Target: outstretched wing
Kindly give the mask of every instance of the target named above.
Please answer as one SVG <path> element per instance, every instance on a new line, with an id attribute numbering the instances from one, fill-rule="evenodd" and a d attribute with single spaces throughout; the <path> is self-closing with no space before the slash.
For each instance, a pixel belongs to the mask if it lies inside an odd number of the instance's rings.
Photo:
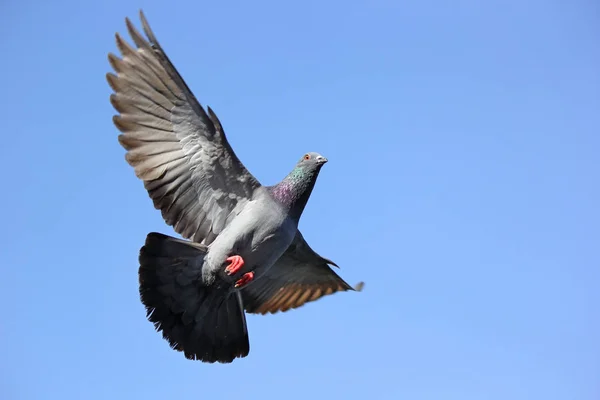
<path id="1" fill-rule="evenodd" d="M 265 274 L 242 290 L 242 294 L 245 310 L 250 313 L 264 314 L 269 313 L 284 312 L 301 306 L 308 302 L 314 301 L 322 297 L 339 291 L 362 290 L 362 281 L 355 289 L 349 285 L 332 270 L 329 264 L 336 266 L 332 261 L 322 257 L 312 250 L 298 230 L 296 235 L 291 245 L 279 259 Z"/>
<path id="2" fill-rule="evenodd" d="M 119 137 L 119 142 L 127 151 L 126 160 L 135 170 L 136 175 L 142 180 L 156 208 L 160 210 L 165 221 L 184 237 L 208 245 L 221 232 L 228 222 L 249 200 L 260 184 L 238 159 L 227 140 L 219 120 L 210 107 L 204 110 L 166 55 L 150 28 L 142 12 L 140 12 L 143 29 L 148 39 L 144 38 L 126 18 L 126 26 L 137 48 L 133 48 L 116 33 L 116 39 L 122 58 L 109 53 L 109 62 L 117 74 L 107 73 L 107 79 L 114 92 L 109 99 L 119 114 L 113 117 L 114 123 L 122 133 Z"/>

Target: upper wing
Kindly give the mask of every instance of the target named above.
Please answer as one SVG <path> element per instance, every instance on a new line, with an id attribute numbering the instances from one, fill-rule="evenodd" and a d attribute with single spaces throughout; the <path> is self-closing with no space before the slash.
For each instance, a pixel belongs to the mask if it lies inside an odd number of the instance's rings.
<path id="1" fill-rule="evenodd" d="M 165 221 L 184 237 L 209 245 L 231 219 L 251 197 L 254 191 L 260 184 L 238 159 L 227 140 L 218 118 L 210 108 L 204 110 L 166 55 L 150 28 L 141 10 L 140 16 L 147 41 L 126 18 L 127 29 L 138 49 L 133 48 L 116 33 L 116 39 L 122 58 L 109 54 L 109 62 L 117 74 L 107 73 L 107 80 L 115 93 L 111 95 L 111 103 L 120 114 L 113 117 L 114 123 L 122 133 L 119 137 L 119 143 L 127 150 L 126 159 L 135 170 L 136 175 L 142 180 L 156 208 L 160 210 Z"/>
<path id="2" fill-rule="evenodd" d="M 279 259 L 265 274 L 242 290 L 242 296 L 245 310 L 249 313 L 256 313 L 260 314 L 273 313 L 280 311 L 284 312 L 338 291 L 357 290 L 362 290 L 362 282 L 357 285 L 356 289 L 351 287 L 330 268 L 328 264 L 338 266 L 330 260 L 323 258 L 311 249 L 304 239 L 300 231 L 299 230 L 290 246 Z"/>

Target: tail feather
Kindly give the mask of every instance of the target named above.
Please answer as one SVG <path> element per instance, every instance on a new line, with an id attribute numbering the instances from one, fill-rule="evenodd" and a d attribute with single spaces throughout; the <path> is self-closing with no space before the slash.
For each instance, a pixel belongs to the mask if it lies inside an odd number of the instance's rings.
<path id="1" fill-rule="evenodd" d="M 212 363 L 216 362 L 231 363 L 235 358 L 248 356 L 249 351 L 249 341 L 242 301 L 239 292 L 230 292 L 229 285 L 219 285 L 218 277 L 214 284 L 206 286 L 201 279 L 203 259 L 207 251 L 206 246 L 178 239 L 157 233 L 150 233 L 140 251 L 139 283 L 141 300 L 147 311 L 147 317 L 163 335 L 173 349 L 183 352 L 186 358 Z"/>

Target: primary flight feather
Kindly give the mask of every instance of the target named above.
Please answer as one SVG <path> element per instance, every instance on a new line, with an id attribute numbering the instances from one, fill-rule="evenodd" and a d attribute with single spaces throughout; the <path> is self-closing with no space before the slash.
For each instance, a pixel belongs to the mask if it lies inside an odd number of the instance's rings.
<path id="1" fill-rule="evenodd" d="M 163 217 L 185 240 L 153 232 L 149 234 L 140 252 L 139 284 L 141 300 L 146 308 L 148 318 L 173 348 L 184 353 L 185 357 L 206 362 L 229 362 L 249 354 L 249 343 L 244 312 L 263 314 L 289 310 L 339 291 L 355 290 L 331 269 L 332 262 L 313 251 L 298 229 L 298 223 L 326 158 L 315 152 L 306 153 L 287 176 L 275 186 L 264 186 L 248 171 L 235 154 L 215 113 L 208 107 L 205 111 L 168 58 L 140 10 L 140 17 L 145 37 L 126 19 L 127 29 L 136 47 L 131 46 L 117 34 L 116 41 L 121 57 L 109 53 L 109 61 L 116 74 L 108 73 L 107 79 L 114 92 L 109 99 L 117 112 L 112 121 L 120 131 L 119 142 L 127 150 L 126 159 L 143 182 L 155 207 L 161 211 Z"/>

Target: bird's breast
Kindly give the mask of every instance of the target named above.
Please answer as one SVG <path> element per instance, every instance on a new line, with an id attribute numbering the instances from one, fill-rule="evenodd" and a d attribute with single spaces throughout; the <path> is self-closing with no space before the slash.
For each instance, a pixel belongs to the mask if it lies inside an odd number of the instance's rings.
<path id="1" fill-rule="evenodd" d="M 252 267 L 255 274 L 260 274 L 272 266 L 286 250 L 294 239 L 296 228 L 295 224 L 290 218 L 284 217 L 274 217 L 275 221 L 271 221 L 261 224 L 257 229 L 255 237 L 253 239 L 249 254 L 249 263 Z"/>

